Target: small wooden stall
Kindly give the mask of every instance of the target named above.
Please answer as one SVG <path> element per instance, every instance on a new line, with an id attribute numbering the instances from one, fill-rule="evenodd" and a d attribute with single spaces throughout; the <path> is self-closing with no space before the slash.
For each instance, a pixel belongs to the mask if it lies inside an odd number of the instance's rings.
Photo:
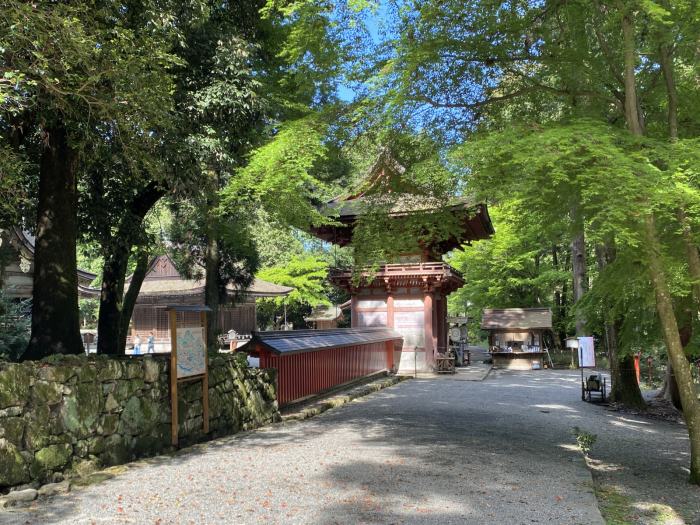
<path id="1" fill-rule="evenodd" d="M 492 357 L 494 367 L 518 370 L 530 370 L 543 368 L 549 361 L 548 350 L 544 345 L 543 335 L 552 329 L 552 311 L 548 308 L 510 308 L 506 309 L 484 309 L 482 317 L 481 329 L 489 332 L 489 351 Z"/>
<path id="2" fill-rule="evenodd" d="M 254 332 L 252 344 L 260 358 L 260 368 L 273 368 L 277 370 L 277 398 L 280 406 L 296 402 L 366 376 L 386 370 L 390 371 L 394 369 L 394 351 L 401 348 L 403 341 L 402 335 L 392 329 L 380 328 Z"/>

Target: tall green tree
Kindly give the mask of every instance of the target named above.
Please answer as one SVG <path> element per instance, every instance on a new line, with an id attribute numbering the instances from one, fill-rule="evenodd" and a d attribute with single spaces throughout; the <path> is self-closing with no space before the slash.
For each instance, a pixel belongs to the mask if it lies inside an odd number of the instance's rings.
<path id="1" fill-rule="evenodd" d="M 3 85 L 4 96 L 14 102 L 9 111 L 4 108 L 0 120 L 3 138 L 15 152 L 37 164 L 36 239 L 31 341 L 23 358 L 34 359 L 53 353 L 82 353 L 79 329 L 76 265 L 78 182 L 85 145 L 105 134 L 117 136 L 126 143 L 137 145 L 147 142 L 148 132 L 171 107 L 168 95 L 171 85 L 167 71 L 176 61 L 167 51 L 167 45 L 157 27 L 147 31 L 137 31 L 126 22 L 130 10 L 113 4 L 100 2 L 75 4 L 45 2 L 31 3 L 6 0 L 0 18 L 0 62 L 15 81 L 13 86 Z"/>

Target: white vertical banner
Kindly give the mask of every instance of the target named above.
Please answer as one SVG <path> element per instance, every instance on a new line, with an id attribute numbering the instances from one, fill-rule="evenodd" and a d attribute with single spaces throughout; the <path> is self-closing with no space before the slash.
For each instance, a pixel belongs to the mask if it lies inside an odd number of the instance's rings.
<path id="1" fill-rule="evenodd" d="M 588 336 L 586 337 L 579 337 L 578 340 L 579 368 L 594 368 L 596 365 L 595 361 L 594 342 L 593 337 Z"/>

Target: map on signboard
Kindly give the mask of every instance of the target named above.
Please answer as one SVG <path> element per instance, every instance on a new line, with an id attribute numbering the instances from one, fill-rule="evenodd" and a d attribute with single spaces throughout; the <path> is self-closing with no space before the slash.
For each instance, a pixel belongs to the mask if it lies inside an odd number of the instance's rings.
<path id="1" fill-rule="evenodd" d="M 206 373 L 206 346 L 204 340 L 204 329 L 200 327 L 194 328 L 177 328 L 176 354 L 177 364 L 177 377 L 182 378 L 197 375 L 201 375 Z"/>
<path id="2" fill-rule="evenodd" d="M 595 363 L 594 342 L 593 337 L 578 337 L 579 368 L 595 368 Z"/>

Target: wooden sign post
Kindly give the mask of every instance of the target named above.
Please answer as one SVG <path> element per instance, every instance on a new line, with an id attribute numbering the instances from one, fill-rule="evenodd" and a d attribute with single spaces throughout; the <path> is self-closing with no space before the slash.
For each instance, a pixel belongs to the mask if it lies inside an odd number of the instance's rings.
<path id="1" fill-rule="evenodd" d="M 207 343 L 207 314 L 211 309 L 205 306 L 177 305 L 179 306 L 168 306 L 171 341 L 170 385 L 171 397 L 171 438 L 173 446 L 178 446 L 178 430 L 179 424 L 178 401 L 178 384 L 183 383 L 202 380 L 203 430 L 206 435 L 209 431 L 208 366 Z M 178 312 L 193 312 L 199 314 L 199 326 L 178 326 Z"/>

